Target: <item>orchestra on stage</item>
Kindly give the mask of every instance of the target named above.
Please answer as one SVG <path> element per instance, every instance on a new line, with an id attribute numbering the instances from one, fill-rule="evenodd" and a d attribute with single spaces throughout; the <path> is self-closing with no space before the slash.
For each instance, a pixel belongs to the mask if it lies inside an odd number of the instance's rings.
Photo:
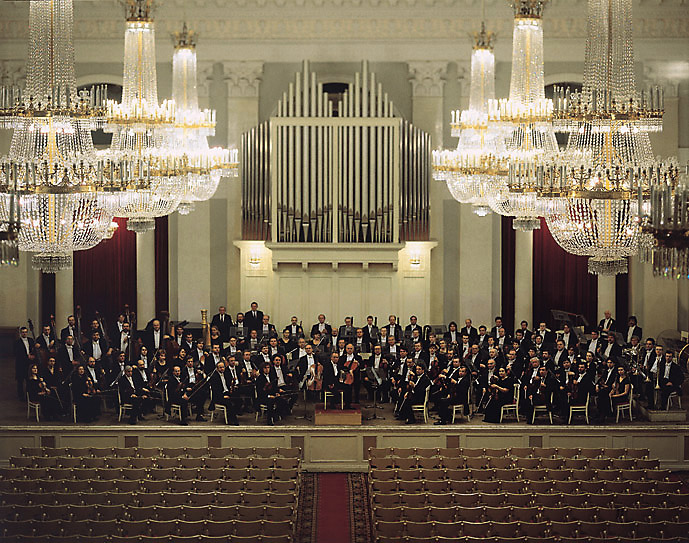
<path id="1" fill-rule="evenodd" d="M 161 409 L 161 419 L 176 415 L 177 422 L 186 426 L 191 415 L 195 422 L 206 422 L 209 413 L 220 413 L 227 424 L 238 425 L 240 414 L 252 413 L 269 425 L 288 420 L 297 400 L 329 403 L 326 407 L 352 409 L 360 403 L 362 392 L 373 405 L 392 402 L 396 418 L 408 424 L 416 423 L 415 405 L 438 412 L 438 425 L 450 424 L 457 417 L 481 413 L 485 422 L 501 423 L 504 406 L 513 405 L 531 423 L 539 411 L 568 423 L 571 408 L 586 406 L 600 424 L 613 419 L 618 406 L 630 403 L 632 395 L 649 409 L 666 409 L 674 396 L 681 396 L 685 370 L 674 352 L 657 344 L 653 338 L 644 338 L 635 316 L 628 319 L 627 327 L 620 327 L 606 310 L 604 318 L 586 334 L 566 322 L 555 332 L 542 321 L 532 329 L 525 320 L 513 334 L 498 316 L 490 329 L 467 318 L 460 329 L 455 321 L 440 327 L 422 326 L 413 315 L 404 326 L 391 314 L 380 328 L 377 317 L 369 316 L 360 327 L 348 316 L 342 324 L 330 323 L 322 313 L 311 327 L 304 327 L 297 316 L 278 328 L 254 301 L 248 311 L 231 316 L 222 305 L 200 333 L 185 322 L 172 323 L 167 312 L 138 329 L 136 315 L 127 308 L 115 318 L 111 327 L 99 312 L 85 327 L 79 310 L 66 318 L 66 326 L 58 331 L 54 316 L 37 333 L 32 322 L 20 327 L 14 350 L 18 399 L 39 405 L 43 420 L 74 418 L 74 422 L 93 422 L 102 417 L 104 408 L 116 407 L 132 425 Z"/>

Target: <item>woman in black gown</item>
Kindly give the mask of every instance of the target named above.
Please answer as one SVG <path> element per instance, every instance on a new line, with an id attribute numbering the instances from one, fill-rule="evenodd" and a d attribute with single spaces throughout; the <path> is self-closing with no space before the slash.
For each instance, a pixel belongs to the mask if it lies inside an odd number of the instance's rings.
<path id="1" fill-rule="evenodd" d="M 94 385 L 91 377 L 86 375 L 84 366 L 80 365 L 72 382 L 72 390 L 73 400 L 77 408 L 77 421 L 82 422 L 91 422 L 98 419 L 100 413 L 100 400 L 96 393 Z"/>
<path id="2" fill-rule="evenodd" d="M 514 382 L 513 378 L 507 375 L 505 368 L 501 367 L 498 371 L 498 377 L 489 386 L 491 396 L 489 401 L 485 408 L 484 422 L 500 423 L 501 407 L 514 402 Z"/>
<path id="3" fill-rule="evenodd" d="M 59 401 L 54 393 L 46 385 L 43 379 L 39 377 L 38 365 L 34 363 L 29 368 L 29 376 L 27 384 L 27 391 L 30 401 L 35 403 L 39 403 L 41 407 L 41 413 L 46 420 L 59 420 L 61 411 Z"/>
<path id="4" fill-rule="evenodd" d="M 631 393 L 631 382 L 627 374 L 625 366 L 619 366 L 617 370 L 618 371 L 618 375 L 610 392 L 610 396 L 613 408 L 613 413 L 614 413 L 618 405 L 629 403 L 629 396 Z"/>

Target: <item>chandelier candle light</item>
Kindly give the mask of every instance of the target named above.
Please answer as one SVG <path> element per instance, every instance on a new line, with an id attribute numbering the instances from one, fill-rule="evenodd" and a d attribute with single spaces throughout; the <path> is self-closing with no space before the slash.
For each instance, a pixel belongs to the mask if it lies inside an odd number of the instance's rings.
<path id="1" fill-rule="evenodd" d="M 588 0 L 588 25 L 583 89 L 576 93 L 560 88 L 555 90 L 555 125 L 558 130 L 569 134 L 568 146 L 558 159 L 542 171 L 541 196 L 561 199 L 563 206 L 545 216 L 554 239 L 568 252 L 589 257 L 589 273 L 605 275 L 627 273 L 629 257 L 638 253 L 641 234 L 639 215 L 646 213 L 652 185 L 659 191 L 662 185 L 676 186 L 678 170 L 674 162 L 658 163 L 654 157 L 648 133 L 662 130 L 663 92 L 657 88 L 637 93 L 633 61 L 632 0 Z"/>
<path id="2" fill-rule="evenodd" d="M 182 183 L 181 201 L 177 209 L 180 214 L 186 215 L 194 209 L 194 202 L 208 200 L 215 194 L 221 177 L 225 175 L 237 175 L 238 153 L 237 149 L 229 150 L 218 147 L 209 148 L 207 137 L 215 134 L 216 111 L 207 109 L 201 110 L 198 103 L 197 74 L 196 34 L 188 29 L 185 23 L 181 32 L 174 33 L 175 49 L 173 57 L 173 100 L 175 107 L 175 125 L 170 137 L 170 150 L 179 161 L 179 168 L 176 174 L 180 176 Z"/>
<path id="3" fill-rule="evenodd" d="M 108 91 L 101 86 L 77 92 L 74 57 L 72 0 L 32 0 L 29 9 L 29 45 L 26 88 L 6 87 L 0 90 L 0 126 L 14 129 L 9 156 L 0 159 L 0 239 L 3 246 L 1 261 L 16 264 L 16 249 L 33 252 L 33 267 L 49 274 L 72 266 L 72 251 L 90 249 L 102 240 L 112 219 L 112 195 L 126 188 L 132 172 L 146 172 L 148 164 L 135 159 L 99 160 L 94 149 L 90 131 L 102 125 Z"/>
<path id="4" fill-rule="evenodd" d="M 500 124 L 500 110 L 489 106 L 495 103 L 495 60 L 493 50 L 493 34 L 486 31 L 484 22 L 481 31 L 475 35 L 475 42 L 471 59 L 470 109 L 451 111 L 452 137 L 459 137 L 457 148 L 453 150 L 437 150 L 433 152 L 433 175 L 436 180 L 445 181 L 452 196 L 460 203 L 471 203 L 476 214 L 484 216 L 491 212 L 488 206 L 488 195 L 499 181 L 507 172 L 507 164 L 504 158 L 504 132 Z"/>
<path id="5" fill-rule="evenodd" d="M 511 0 L 510 4 L 514 10 L 512 69 L 509 99 L 490 102 L 489 110 L 498 112 L 508 134 L 506 142 L 509 167 L 505 184 L 490 195 L 489 202 L 492 210 L 502 215 L 514 216 L 513 227 L 517 230 L 528 231 L 540 228 L 540 220 L 550 203 L 539 196 L 537 191 L 540 180 L 539 171 L 545 161 L 553 158 L 559 151 L 552 125 L 553 102 L 545 97 L 543 31 L 542 22 L 543 12 L 548 0 Z"/>
<path id="6" fill-rule="evenodd" d="M 114 159 L 135 159 L 148 161 L 151 165 L 150 173 L 145 184 L 139 184 L 120 194 L 114 215 L 127 218 L 127 229 L 139 233 L 155 229 L 154 219 L 174 212 L 180 202 L 184 188 L 184 182 L 178 174 L 183 161 L 163 144 L 175 128 L 177 108 L 172 100 L 158 104 L 154 22 L 152 18 L 153 0 L 127 0 L 122 103 L 108 101 L 105 130 L 113 133 L 111 148 L 103 154 Z"/>

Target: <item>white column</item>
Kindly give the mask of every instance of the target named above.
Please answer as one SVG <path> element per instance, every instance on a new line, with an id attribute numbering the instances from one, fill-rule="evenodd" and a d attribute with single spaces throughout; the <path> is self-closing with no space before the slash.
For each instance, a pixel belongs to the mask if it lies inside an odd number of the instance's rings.
<path id="1" fill-rule="evenodd" d="M 195 210 L 188 215 L 184 216 L 177 214 L 177 240 L 176 253 L 178 286 L 175 293 L 170 293 L 176 295 L 178 306 L 175 320 L 188 320 L 195 323 L 200 317 L 200 309 L 210 309 L 210 286 L 211 282 L 210 257 L 211 234 L 209 208 L 209 201 L 195 203 Z M 230 180 L 223 180 L 222 183 L 233 182 Z"/>
<path id="2" fill-rule="evenodd" d="M 616 283 L 615 276 L 606 276 L 598 275 L 598 296 L 597 313 L 596 317 L 599 321 L 602 318 L 605 311 L 609 310 L 615 319 L 619 316 L 615 315 L 616 299 Z"/>
<path id="3" fill-rule="evenodd" d="M 137 315 L 139 327 L 143 328 L 147 322 L 155 316 L 155 234 L 153 230 L 151 231 L 137 234 L 136 244 L 137 262 Z"/>
<path id="4" fill-rule="evenodd" d="M 56 295 L 55 308 L 56 324 L 61 328 L 69 315 L 73 314 L 74 309 L 73 296 L 73 268 L 56 273 L 55 284 Z"/>
<path id="5" fill-rule="evenodd" d="M 528 320 L 529 326 L 534 327 L 533 318 L 533 232 L 515 231 L 515 317 L 514 330 L 518 329 L 521 320 Z"/>
<path id="6" fill-rule="evenodd" d="M 432 148 L 443 147 L 443 94 L 448 63 L 444 61 L 408 61 L 409 77 L 412 89 L 412 121 L 414 125 L 430 134 Z M 444 235 L 443 230 L 443 221 L 442 200 L 447 194 L 447 190 L 444 185 L 431 180 L 430 185 L 430 204 L 433 211 L 430 216 L 430 238 L 438 241 L 441 246 Z M 430 322 L 436 323 L 443 322 L 443 288 L 432 288 L 430 294 Z M 443 248 L 440 246 L 431 252 L 431 283 L 435 285 L 443 285 Z M 455 276 L 447 280 L 457 280 Z"/>
<path id="7" fill-rule="evenodd" d="M 259 123 L 259 90 L 263 69 L 263 61 L 248 61 L 244 62 L 223 62 L 224 75 L 227 86 L 227 117 L 228 121 L 227 132 L 228 138 L 227 145 L 231 148 L 239 148 L 242 134 Z M 240 305 L 241 300 L 240 283 L 241 270 L 239 249 L 233 244 L 237 240 L 241 240 L 241 178 L 231 180 L 226 184 L 225 195 L 227 203 L 226 227 L 224 243 L 227 248 L 227 260 L 225 273 L 227 278 L 227 300 L 210 300 L 214 306 L 225 302 L 230 311 L 242 311 L 247 309 Z"/>

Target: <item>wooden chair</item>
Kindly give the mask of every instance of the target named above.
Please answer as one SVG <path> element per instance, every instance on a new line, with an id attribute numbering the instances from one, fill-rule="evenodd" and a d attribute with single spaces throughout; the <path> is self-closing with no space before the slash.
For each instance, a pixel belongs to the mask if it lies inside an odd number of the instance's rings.
<path id="1" fill-rule="evenodd" d="M 169 406 L 170 410 L 169 414 L 164 410 L 166 422 L 168 421 L 176 416 L 180 420 L 182 420 L 182 408 L 181 404 L 174 404 L 169 402 L 169 398 L 168 394 L 167 385 L 165 388 L 165 404 Z M 188 411 L 188 404 L 187 406 L 187 413 Z"/>
<path id="2" fill-rule="evenodd" d="M 29 393 L 27 391 L 26 395 L 27 403 L 27 419 L 31 418 L 31 410 L 34 410 L 37 423 L 40 422 L 39 414 L 40 410 L 40 402 L 32 402 L 29 397 Z"/>
<path id="3" fill-rule="evenodd" d="M 323 393 L 324 399 L 324 410 L 327 410 L 328 399 L 331 397 L 334 398 L 339 394 L 340 400 L 341 410 L 344 410 L 344 395 L 342 390 L 337 390 L 337 389 L 331 392 L 324 389 L 324 395 Z"/>
<path id="4" fill-rule="evenodd" d="M 585 418 L 587 424 L 589 424 L 589 419 L 588 412 L 590 399 L 590 395 L 587 395 L 585 404 L 578 406 L 574 405 L 570 405 L 569 412 L 568 424 L 571 424 L 572 419 L 575 414 L 583 414 Z"/>
<path id="5" fill-rule="evenodd" d="M 222 412 L 225 420 L 225 424 L 228 424 L 228 420 L 227 411 L 226 407 L 222 404 L 214 403 L 213 397 L 213 390 L 211 386 L 211 401 L 214 405 L 214 410 L 210 412 L 210 422 L 213 422 L 214 417 L 216 413 Z"/>
<path id="6" fill-rule="evenodd" d="M 621 415 L 626 411 L 629 413 L 629 417 L 630 423 L 633 419 L 632 411 L 633 395 L 634 389 L 633 385 L 630 385 L 629 401 L 623 404 L 616 405 L 616 423 L 618 423 Z"/>
<path id="7" fill-rule="evenodd" d="M 428 406 L 429 402 L 430 386 L 426 388 L 425 393 L 424 400 L 423 404 L 412 405 L 412 414 L 419 413 L 423 413 L 424 421 L 426 423 L 428 423 L 428 416 L 429 408 Z"/>
<path id="8" fill-rule="evenodd" d="M 532 425 L 534 422 L 537 414 L 547 414 L 549 418 L 551 426 L 553 424 L 552 413 L 551 409 L 546 406 L 548 405 L 540 405 L 536 406 L 533 406 L 532 417 Z M 553 395 L 551 391 L 550 398 L 550 405 L 552 405 L 553 399 Z"/>
<path id="9" fill-rule="evenodd" d="M 118 405 L 119 406 L 118 411 L 118 422 L 121 422 L 124 415 L 126 415 L 127 411 L 132 411 L 134 408 L 133 404 L 122 403 L 121 395 L 118 387 L 117 389 Z"/>
<path id="10" fill-rule="evenodd" d="M 500 419 L 500 423 L 502 423 L 504 416 L 512 412 L 514 412 L 515 417 L 517 422 L 519 422 L 519 398 L 520 392 L 518 383 L 514 383 L 514 390 L 513 403 L 501 406 Z"/>
<path id="11" fill-rule="evenodd" d="M 467 394 L 466 403 L 458 404 L 452 406 L 452 424 L 454 424 L 458 412 L 463 415 L 465 406 L 467 407 L 468 413 L 466 417 L 467 421 L 471 421 L 472 411 L 472 405 L 470 402 L 470 394 L 471 386 L 467 390 Z"/>

